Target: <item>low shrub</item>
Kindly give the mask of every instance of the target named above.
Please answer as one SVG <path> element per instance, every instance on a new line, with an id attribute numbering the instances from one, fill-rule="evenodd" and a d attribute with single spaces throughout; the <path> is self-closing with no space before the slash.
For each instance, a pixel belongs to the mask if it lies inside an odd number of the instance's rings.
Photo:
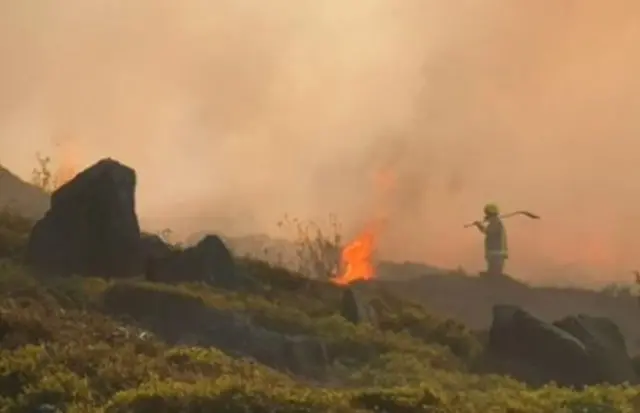
<path id="1" fill-rule="evenodd" d="M 30 231 L 34 223 L 32 220 L 23 217 L 15 211 L 9 208 L 0 209 L 0 258 L 19 260 L 23 258 L 26 251 L 26 247 Z"/>
<path id="2" fill-rule="evenodd" d="M 638 388 L 619 386 L 595 386 L 579 392 L 549 385 L 535 390 L 506 377 L 466 373 L 462 362 L 445 347 L 426 344 L 407 333 L 382 332 L 368 325 L 354 326 L 337 316 L 313 319 L 302 310 L 276 305 L 256 296 L 243 293 L 227 294 L 190 285 L 170 286 L 131 281 L 106 282 L 90 279 L 34 280 L 17 267 L 5 266 L 0 277 L 0 412 L 33 412 L 46 406 L 68 412 L 270 412 L 324 412 L 349 413 L 383 411 L 400 412 L 482 413 L 488 412 L 533 413 L 564 412 L 631 412 L 638 395 Z M 297 318 L 300 329 L 323 338 L 341 356 L 331 365 L 326 380 L 307 381 L 266 367 L 248 359 L 232 357 L 216 349 L 184 346 L 170 346 L 150 332 L 121 322 L 100 312 L 101 299 L 117 285 L 133 299 L 142 297 L 144 289 L 180 295 L 181 299 L 252 314 L 271 314 L 273 327 L 278 328 L 277 319 L 286 319 L 287 329 Z M 366 345 L 374 348 L 377 357 L 362 357 Z"/>

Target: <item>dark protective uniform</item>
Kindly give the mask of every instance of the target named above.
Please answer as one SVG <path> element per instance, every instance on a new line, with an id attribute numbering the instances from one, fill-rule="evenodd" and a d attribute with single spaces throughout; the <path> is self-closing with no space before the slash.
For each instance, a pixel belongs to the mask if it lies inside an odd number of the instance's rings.
<path id="1" fill-rule="evenodd" d="M 485 258 L 487 262 L 487 276 L 499 276 L 503 274 L 504 263 L 508 256 L 508 252 L 506 232 L 505 228 L 501 220 L 498 216 L 491 216 L 488 219 L 485 231 Z"/>

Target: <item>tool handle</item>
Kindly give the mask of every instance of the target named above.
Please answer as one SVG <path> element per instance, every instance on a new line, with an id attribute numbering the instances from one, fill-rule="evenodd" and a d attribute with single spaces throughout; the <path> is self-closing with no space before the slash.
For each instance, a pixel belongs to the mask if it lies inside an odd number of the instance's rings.
<path id="1" fill-rule="evenodd" d="M 523 215 L 528 217 L 532 219 L 540 219 L 540 216 L 539 216 L 528 211 L 516 211 L 508 213 L 499 215 L 501 219 L 509 218 L 516 215 Z M 464 225 L 464 228 L 469 228 L 475 225 L 475 222 Z M 487 221 L 485 217 L 482 221 L 482 222 Z"/>
<path id="2" fill-rule="evenodd" d="M 469 228 L 475 226 L 475 220 L 474 222 L 466 224 L 465 226 L 464 224 L 464 228 Z M 483 221 L 485 221 L 484 219 Z"/>

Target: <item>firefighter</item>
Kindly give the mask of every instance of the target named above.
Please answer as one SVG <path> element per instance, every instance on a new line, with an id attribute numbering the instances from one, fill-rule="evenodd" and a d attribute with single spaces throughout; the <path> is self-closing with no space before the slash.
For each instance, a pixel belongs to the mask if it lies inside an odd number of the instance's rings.
<path id="1" fill-rule="evenodd" d="M 487 270 L 485 274 L 490 277 L 498 277 L 502 275 L 505 261 L 508 257 L 508 252 L 506 232 L 502 221 L 499 215 L 499 207 L 495 204 L 487 204 L 484 208 L 484 214 L 485 216 L 483 221 L 475 221 L 474 224 L 485 237 L 484 249 L 485 251 L 485 259 L 487 263 Z"/>

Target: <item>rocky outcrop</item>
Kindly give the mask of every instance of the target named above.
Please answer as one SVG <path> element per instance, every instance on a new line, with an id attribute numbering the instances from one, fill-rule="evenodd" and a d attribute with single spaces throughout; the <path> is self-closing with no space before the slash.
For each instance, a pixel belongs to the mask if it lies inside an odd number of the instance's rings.
<path id="1" fill-rule="evenodd" d="M 160 236 L 154 234 L 146 233 L 142 233 L 140 238 L 141 248 L 141 254 L 146 258 L 152 260 L 158 260 L 163 259 L 171 255 L 174 250 L 171 246 L 164 241 Z"/>
<path id="2" fill-rule="evenodd" d="M 617 325 L 607 318 L 584 315 L 565 317 L 553 324 L 569 333 L 581 341 L 586 348 L 592 366 L 599 381 L 611 384 L 620 384 L 625 382 L 634 383 L 638 380 L 632 365 L 632 361 L 628 353 L 624 338 Z"/>
<path id="3" fill-rule="evenodd" d="M 529 365 L 536 370 L 542 383 L 554 380 L 563 385 L 586 384 L 593 381 L 592 375 L 588 368 L 589 361 L 585 346 L 577 339 L 559 328 L 540 320 L 523 310 L 514 306 L 500 305 L 494 307 L 493 321 L 489 334 L 489 351 L 495 356 L 508 359 Z M 526 378 L 528 382 L 532 378 Z"/>
<path id="4" fill-rule="evenodd" d="M 493 310 L 493 321 L 489 334 L 488 350 L 494 358 L 502 362 L 509 361 L 509 371 L 501 371 L 529 383 L 538 385 L 555 380 L 560 385 L 576 387 L 601 383 L 620 384 L 624 382 L 635 382 L 636 378 L 622 338 L 616 326 L 610 320 L 593 318 L 584 316 L 571 317 L 553 324 L 542 321 L 517 306 L 505 305 L 496 305 Z"/>
<path id="5" fill-rule="evenodd" d="M 142 233 L 140 240 L 140 259 L 144 275 L 148 280 L 152 281 L 157 279 L 157 267 L 159 263 L 173 255 L 175 250 L 158 235 L 147 233 Z"/>
<path id="6" fill-rule="evenodd" d="M 136 175 L 134 170 L 112 159 L 103 159 L 80 173 L 53 193 L 51 199 L 51 205 L 45 216 L 36 223 L 29 238 L 26 255 L 27 263 L 36 269 L 59 275 L 79 275 L 111 277 L 130 277 L 139 274 L 141 269 L 139 248 L 140 230 L 135 210 L 135 197 Z"/>
<path id="7" fill-rule="evenodd" d="M 215 286 L 232 287 L 237 283 L 238 279 L 233 256 L 220 238 L 214 235 L 208 235 L 194 246 L 181 251 L 174 251 L 170 253 L 160 251 L 161 247 L 157 248 L 159 256 L 150 258 L 147 268 L 147 280 L 170 283 L 175 282 L 205 282 Z"/>

